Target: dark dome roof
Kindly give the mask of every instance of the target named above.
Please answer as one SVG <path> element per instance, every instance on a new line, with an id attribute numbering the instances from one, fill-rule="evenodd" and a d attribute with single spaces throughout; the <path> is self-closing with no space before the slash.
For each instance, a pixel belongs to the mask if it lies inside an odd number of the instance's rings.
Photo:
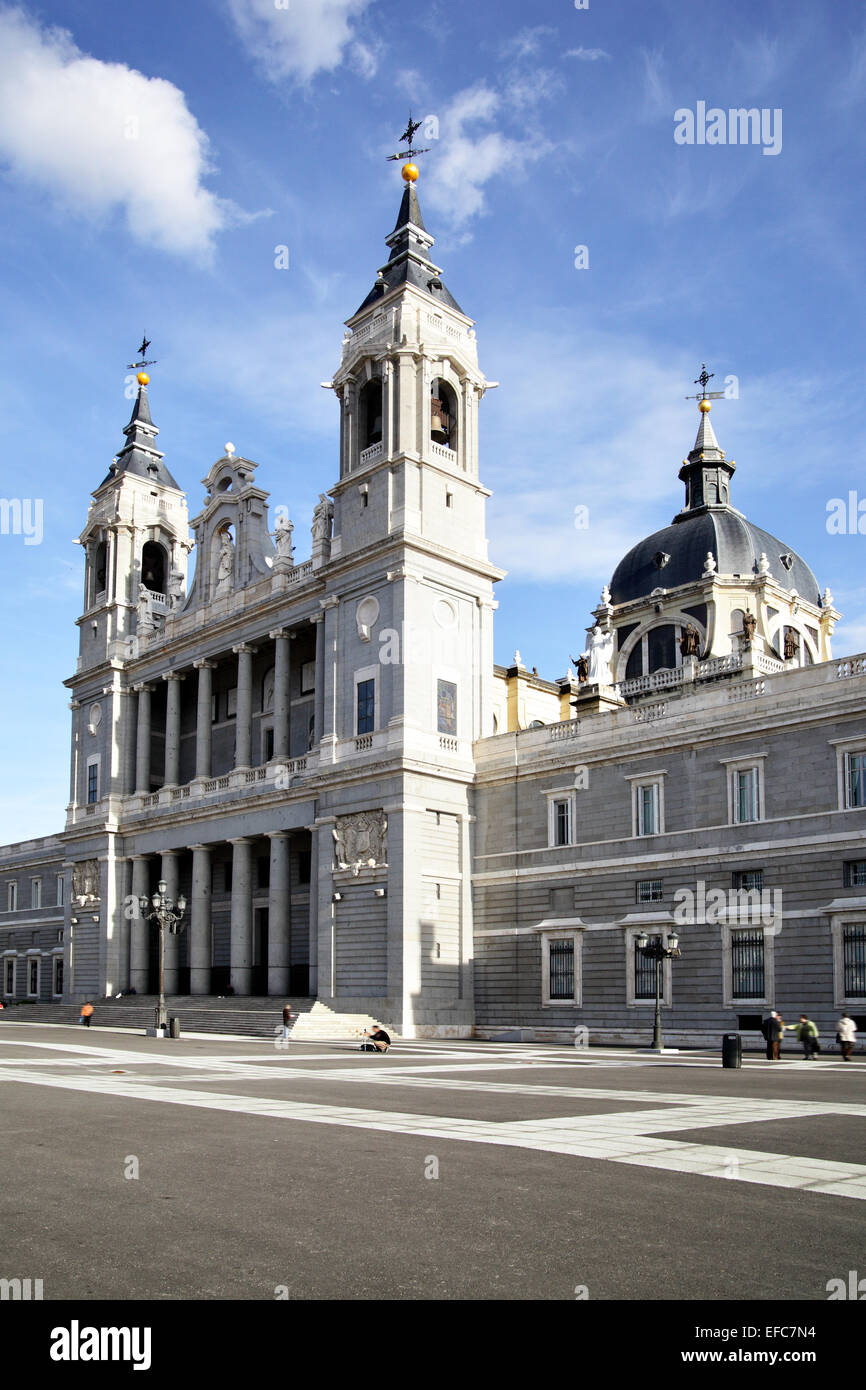
<path id="1" fill-rule="evenodd" d="M 611 602 L 618 605 L 649 596 L 655 588 L 673 589 L 701 579 L 708 550 L 714 554 L 718 574 L 750 577 L 756 573 L 760 554 L 766 554 L 772 576 L 786 588 L 794 588 L 807 601 L 820 605 L 820 592 L 817 580 L 806 562 L 781 541 L 751 523 L 740 513 L 728 507 L 708 510 L 686 517 L 641 541 L 629 551 L 617 567 L 610 583 Z M 657 567 L 653 559 L 660 551 L 671 558 L 662 570 Z M 784 567 L 779 558 L 790 554 L 793 562 L 789 570 Z"/>

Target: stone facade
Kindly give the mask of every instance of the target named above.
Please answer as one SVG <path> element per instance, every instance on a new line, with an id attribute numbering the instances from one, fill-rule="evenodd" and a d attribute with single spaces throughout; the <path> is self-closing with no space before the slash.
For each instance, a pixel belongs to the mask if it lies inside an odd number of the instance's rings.
<path id="1" fill-rule="evenodd" d="M 515 662 L 493 667 L 494 585 L 504 574 L 488 560 L 477 412 L 489 384 L 479 368 L 474 327 L 442 284 L 413 190 L 408 190 L 376 284 L 348 325 L 332 388 L 340 413 L 339 476 L 312 516 L 308 557 L 295 562 L 301 531 L 286 515 L 273 519 L 254 464 L 228 445 L 203 478 L 204 503 L 189 522 L 186 498 L 165 465 L 142 377 L 124 447 L 94 494 L 81 538 L 86 568 L 78 663 L 68 682 L 72 723 L 69 806 L 62 835 L 0 850 L 0 942 L 7 998 L 74 1001 L 155 987 L 156 938 L 136 905 L 161 880 L 189 901 L 184 932 L 166 941 L 167 993 L 314 995 L 337 1013 L 372 1014 L 409 1036 L 526 1030 L 537 1036 L 645 1039 L 652 1023 L 651 981 L 634 938 L 680 930 L 682 957 L 663 967 L 667 1038 L 706 1039 L 753 1022 L 769 1007 L 813 1013 L 826 1034 L 839 1007 L 866 1010 L 860 938 L 866 918 L 865 810 L 858 758 L 866 755 L 866 660 L 832 661 L 828 639 L 838 615 L 804 564 L 767 535 L 730 518 L 728 465 L 706 418 L 683 472 L 688 502 L 651 564 L 639 553 L 594 610 L 583 672 L 548 681 Z M 770 546 L 731 574 L 676 546 L 696 516 L 728 544 Z M 789 560 L 803 592 L 784 584 Z M 743 909 L 738 884 L 759 895 Z"/>

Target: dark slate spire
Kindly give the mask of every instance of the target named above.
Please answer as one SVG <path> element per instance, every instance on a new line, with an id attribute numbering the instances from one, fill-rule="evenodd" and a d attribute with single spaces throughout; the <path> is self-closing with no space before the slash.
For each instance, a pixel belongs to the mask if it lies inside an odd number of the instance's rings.
<path id="1" fill-rule="evenodd" d="M 360 312 L 394 289 L 410 284 L 430 296 L 432 300 L 463 312 L 442 282 L 440 269 L 430 260 L 429 251 L 434 239 L 425 228 L 414 183 L 407 183 L 394 229 L 385 242 L 391 249 L 389 260 L 379 271 L 375 286 L 356 312 Z"/>
<path id="2" fill-rule="evenodd" d="M 130 473 L 180 491 L 179 486 L 163 462 L 164 454 L 154 447 L 158 431 L 152 421 L 147 390 L 147 376 L 143 373 L 144 381 L 139 380 L 138 391 L 130 420 L 123 430 L 127 441 L 100 487 L 112 481 L 123 473 Z"/>
<path id="3" fill-rule="evenodd" d="M 730 495 L 730 481 L 735 468 L 734 461 L 727 461 L 724 450 L 720 447 L 709 417 L 711 407 L 709 400 L 703 399 L 699 404 L 701 419 L 694 447 L 683 463 L 678 475 L 686 487 L 686 498 L 684 507 L 675 520 L 684 520 L 700 509 L 723 507 L 731 508 Z"/>

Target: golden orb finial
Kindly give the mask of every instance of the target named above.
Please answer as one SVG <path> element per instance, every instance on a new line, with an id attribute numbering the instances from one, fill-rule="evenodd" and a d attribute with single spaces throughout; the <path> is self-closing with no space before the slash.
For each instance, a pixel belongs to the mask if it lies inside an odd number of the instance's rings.
<path id="1" fill-rule="evenodd" d="M 711 408 L 711 402 L 708 400 L 700 400 L 698 408 L 701 413 L 706 413 L 710 412 Z"/>
<path id="2" fill-rule="evenodd" d="M 146 372 L 142 371 L 137 374 L 137 380 L 139 384 L 143 386 L 147 386 L 149 382 L 149 376 Z"/>
<path id="3" fill-rule="evenodd" d="M 419 178 L 419 168 L 411 162 L 403 166 L 401 173 L 404 180 L 408 183 L 413 183 Z"/>

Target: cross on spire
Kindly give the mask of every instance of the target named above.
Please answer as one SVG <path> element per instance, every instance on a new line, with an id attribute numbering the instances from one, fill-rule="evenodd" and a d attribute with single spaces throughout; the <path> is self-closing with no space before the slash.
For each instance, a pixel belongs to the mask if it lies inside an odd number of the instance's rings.
<path id="1" fill-rule="evenodd" d="M 725 398 L 725 393 L 721 391 L 715 391 L 711 392 L 707 390 L 707 385 L 710 379 L 715 376 L 715 373 L 707 373 L 706 364 L 702 362 L 702 370 L 700 376 L 695 379 L 695 384 L 701 384 L 702 388 L 702 393 L 688 396 L 684 399 L 694 399 L 700 401 Z"/>
<path id="2" fill-rule="evenodd" d="M 150 360 L 146 359 L 146 352 L 151 344 L 151 340 L 149 340 L 143 335 L 142 343 L 138 350 L 139 360 L 131 364 L 128 364 L 127 370 L 137 370 L 147 366 L 156 364 L 156 360 Z"/>
<path id="3" fill-rule="evenodd" d="M 412 140 L 416 132 L 421 126 L 423 122 L 413 122 L 411 109 L 406 130 L 399 138 L 401 143 L 406 142 L 408 146 L 407 150 L 395 153 L 386 157 L 386 161 L 397 161 L 403 159 L 412 159 L 417 156 L 430 151 L 430 147 L 423 149 L 412 149 Z"/>

